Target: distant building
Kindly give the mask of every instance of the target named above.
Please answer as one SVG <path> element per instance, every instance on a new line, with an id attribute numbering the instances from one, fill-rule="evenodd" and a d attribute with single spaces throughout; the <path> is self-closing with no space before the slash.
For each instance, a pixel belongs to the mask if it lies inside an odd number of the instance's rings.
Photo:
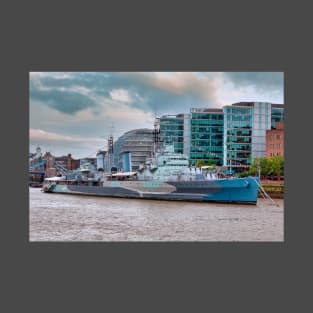
<path id="1" fill-rule="evenodd" d="M 52 177 L 57 175 L 57 171 L 55 167 L 55 158 L 50 152 L 46 152 L 42 158 L 42 159 L 46 161 L 46 177 Z"/>
<path id="2" fill-rule="evenodd" d="M 153 153 L 154 133 L 152 129 L 148 129 L 137 129 L 126 132 L 115 141 L 113 149 L 113 162 L 116 167 L 123 170 L 123 154 L 127 152 L 131 154 L 131 170 L 135 171 L 139 169 L 140 164 L 144 164 L 147 158 L 151 158 Z"/>
<path id="3" fill-rule="evenodd" d="M 101 150 L 96 154 L 97 164 L 97 168 L 98 172 L 99 170 L 103 170 L 104 172 L 105 166 L 105 159 L 106 151 Z"/>
<path id="4" fill-rule="evenodd" d="M 66 156 L 54 157 L 50 152 L 46 152 L 42 159 L 45 163 L 45 168 L 46 176 L 48 177 L 55 176 L 59 174 L 63 174 L 67 171 L 69 171 L 77 169 L 80 167 L 80 161 L 78 158 L 77 160 L 73 159 L 71 153 Z"/>
<path id="5" fill-rule="evenodd" d="M 284 123 L 282 122 L 278 122 L 278 120 L 275 124 L 276 129 L 267 130 L 266 133 L 266 155 L 267 157 L 278 156 L 284 156 Z"/>

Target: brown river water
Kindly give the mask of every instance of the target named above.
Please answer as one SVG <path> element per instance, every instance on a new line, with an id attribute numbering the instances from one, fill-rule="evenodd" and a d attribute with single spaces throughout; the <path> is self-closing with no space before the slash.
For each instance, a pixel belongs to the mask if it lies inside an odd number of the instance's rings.
<path id="1" fill-rule="evenodd" d="M 284 200 L 275 198 L 275 206 L 269 200 L 259 199 L 257 205 L 223 204 L 131 199 L 69 195 L 42 193 L 40 188 L 29 188 L 29 241 L 36 241 L 151 241 L 284 241 Z"/>

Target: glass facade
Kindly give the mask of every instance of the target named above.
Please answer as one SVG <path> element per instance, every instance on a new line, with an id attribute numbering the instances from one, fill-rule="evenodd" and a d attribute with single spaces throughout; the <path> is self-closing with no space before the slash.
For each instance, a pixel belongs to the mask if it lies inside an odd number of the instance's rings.
<path id="1" fill-rule="evenodd" d="M 153 153 L 154 134 L 152 129 L 136 129 L 125 133 L 115 141 L 114 145 L 113 154 L 113 158 L 114 166 L 124 170 L 123 167 L 123 155 L 126 153 L 130 153 L 131 157 L 131 170 L 134 171 L 138 170 L 140 165 L 145 163 L 146 158 L 151 158 Z"/>
<path id="2" fill-rule="evenodd" d="M 266 132 L 267 130 L 276 128 L 276 122 L 284 120 L 284 106 L 281 104 L 273 104 L 265 102 L 240 102 L 227 106 L 222 109 L 196 108 L 191 109 L 190 114 L 165 115 L 157 119 L 156 124 L 160 134 L 161 143 L 166 144 L 173 144 L 175 153 L 181 153 L 185 154 L 189 157 L 190 165 L 194 166 L 198 160 L 202 160 L 206 161 L 213 159 L 219 165 L 229 166 L 232 170 L 241 169 L 250 166 L 256 157 L 262 157 L 266 156 Z M 131 152 L 133 170 L 138 169 L 140 163 L 144 162 L 146 157 L 150 157 L 153 150 L 153 130 L 135 130 L 126 133 L 115 142 L 114 147 L 114 164 L 118 167 L 122 167 L 121 154 L 125 152 Z"/>
<path id="3" fill-rule="evenodd" d="M 222 110 L 202 109 L 191 109 L 190 136 L 190 152 L 189 156 L 191 165 L 195 165 L 198 160 L 206 160 L 212 159 L 219 165 L 223 165 L 223 131 L 224 125 L 223 114 Z"/>
<path id="4" fill-rule="evenodd" d="M 224 165 L 231 166 L 251 165 L 252 141 L 253 119 L 253 107 L 245 106 L 240 107 L 232 106 L 225 106 L 224 109 Z"/>
<path id="5" fill-rule="evenodd" d="M 263 102 L 254 102 L 253 121 L 253 139 L 252 137 L 253 148 L 251 156 L 252 160 L 255 158 L 264 157 L 266 156 L 266 130 L 271 129 L 271 103 Z"/>
<path id="6" fill-rule="evenodd" d="M 272 128 L 276 128 L 276 122 L 284 120 L 284 109 L 283 105 L 267 103 L 267 102 L 248 102 L 244 103 L 236 103 L 231 106 L 224 106 L 224 165 L 235 167 L 248 166 L 252 164 L 254 158 L 266 156 L 266 131 Z"/>
<path id="7" fill-rule="evenodd" d="M 284 109 L 283 107 L 279 107 L 274 105 L 272 105 L 271 114 L 271 129 L 276 129 L 276 122 L 279 122 L 284 121 Z"/>
<path id="8" fill-rule="evenodd" d="M 164 144 L 174 144 L 174 153 L 185 153 L 185 147 L 188 141 L 186 138 L 186 134 L 188 134 L 186 122 L 190 117 L 186 114 L 181 114 L 177 115 L 166 115 L 161 117 L 159 121 L 160 133 L 161 142 Z"/>

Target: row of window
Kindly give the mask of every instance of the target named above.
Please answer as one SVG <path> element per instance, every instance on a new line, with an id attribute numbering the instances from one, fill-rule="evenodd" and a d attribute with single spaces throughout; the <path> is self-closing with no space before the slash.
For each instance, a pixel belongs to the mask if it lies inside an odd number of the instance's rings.
<path id="1" fill-rule="evenodd" d="M 209 158 L 216 159 L 221 159 L 223 158 L 223 154 L 221 153 L 208 154 L 196 152 L 192 153 L 190 153 L 190 159 L 211 159 Z"/>
<path id="2" fill-rule="evenodd" d="M 277 139 L 277 140 L 282 139 L 282 135 L 280 134 L 275 134 L 277 135 L 271 134 L 269 136 L 270 141 Z"/>
<path id="3" fill-rule="evenodd" d="M 228 115 L 230 116 L 226 116 L 226 121 L 229 122 L 242 121 L 246 121 L 251 122 L 252 120 L 252 116 L 250 115 Z"/>
<path id="4" fill-rule="evenodd" d="M 227 145 L 226 149 L 229 150 L 234 150 L 239 151 L 237 150 L 246 151 L 251 151 L 251 145 L 239 144 L 230 144 L 232 145 Z"/>
<path id="5" fill-rule="evenodd" d="M 222 120 L 224 119 L 223 114 L 209 114 L 197 113 L 193 113 L 191 119 L 191 121 L 196 120 L 202 119 L 211 120 Z"/>
<path id="6" fill-rule="evenodd" d="M 219 140 L 223 140 L 223 135 L 221 134 L 204 134 L 198 133 L 200 134 L 193 134 L 191 137 L 192 140 L 201 139 L 208 140 L 212 139 Z"/>
<path id="7" fill-rule="evenodd" d="M 253 109 L 248 107 L 243 108 L 239 107 L 228 107 L 223 110 L 225 110 L 227 115 L 234 114 L 239 115 L 237 114 L 244 115 L 251 115 Z"/>
<path id="8" fill-rule="evenodd" d="M 222 130 L 223 132 L 224 128 L 223 125 L 224 125 L 223 123 L 219 123 L 213 122 L 203 121 L 203 123 L 191 123 L 191 129 L 199 127 L 204 127 L 208 129 L 217 128 Z"/>
<path id="9" fill-rule="evenodd" d="M 270 144 L 270 148 L 274 149 L 275 147 L 279 149 L 282 148 L 282 144 L 278 143 L 279 144 Z"/>
<path id="10" fill-rule="evenodd" d="M 216 153 L 220 152 L 223 152 L 223 147 L 221 146 L 218 147 L 206 146 L 201 147 L 197 146 L 191 146 L 190 149 L 191 152 L 198 152 L 205 153 L 209 153 L 214 152 L 212 153 L 218 152 Z"/>

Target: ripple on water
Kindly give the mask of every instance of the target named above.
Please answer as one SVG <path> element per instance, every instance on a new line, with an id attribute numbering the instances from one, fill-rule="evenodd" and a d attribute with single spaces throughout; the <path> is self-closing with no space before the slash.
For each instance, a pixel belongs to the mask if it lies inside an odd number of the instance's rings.
<path id="1" fill-rule="evenodd" d="M 30 217 L 30 241 L 37 241 L 284 241 L 284 204 L 283 200 L 275 200 L 279 207 L 276 207 L 263 199 L 259 199 L 257 206 L 249 205 L 201 203 L 149 200 L 126 199 L 42 193 L 38 188 L 30 188 L 30 207 L 29 211 Z"/>

